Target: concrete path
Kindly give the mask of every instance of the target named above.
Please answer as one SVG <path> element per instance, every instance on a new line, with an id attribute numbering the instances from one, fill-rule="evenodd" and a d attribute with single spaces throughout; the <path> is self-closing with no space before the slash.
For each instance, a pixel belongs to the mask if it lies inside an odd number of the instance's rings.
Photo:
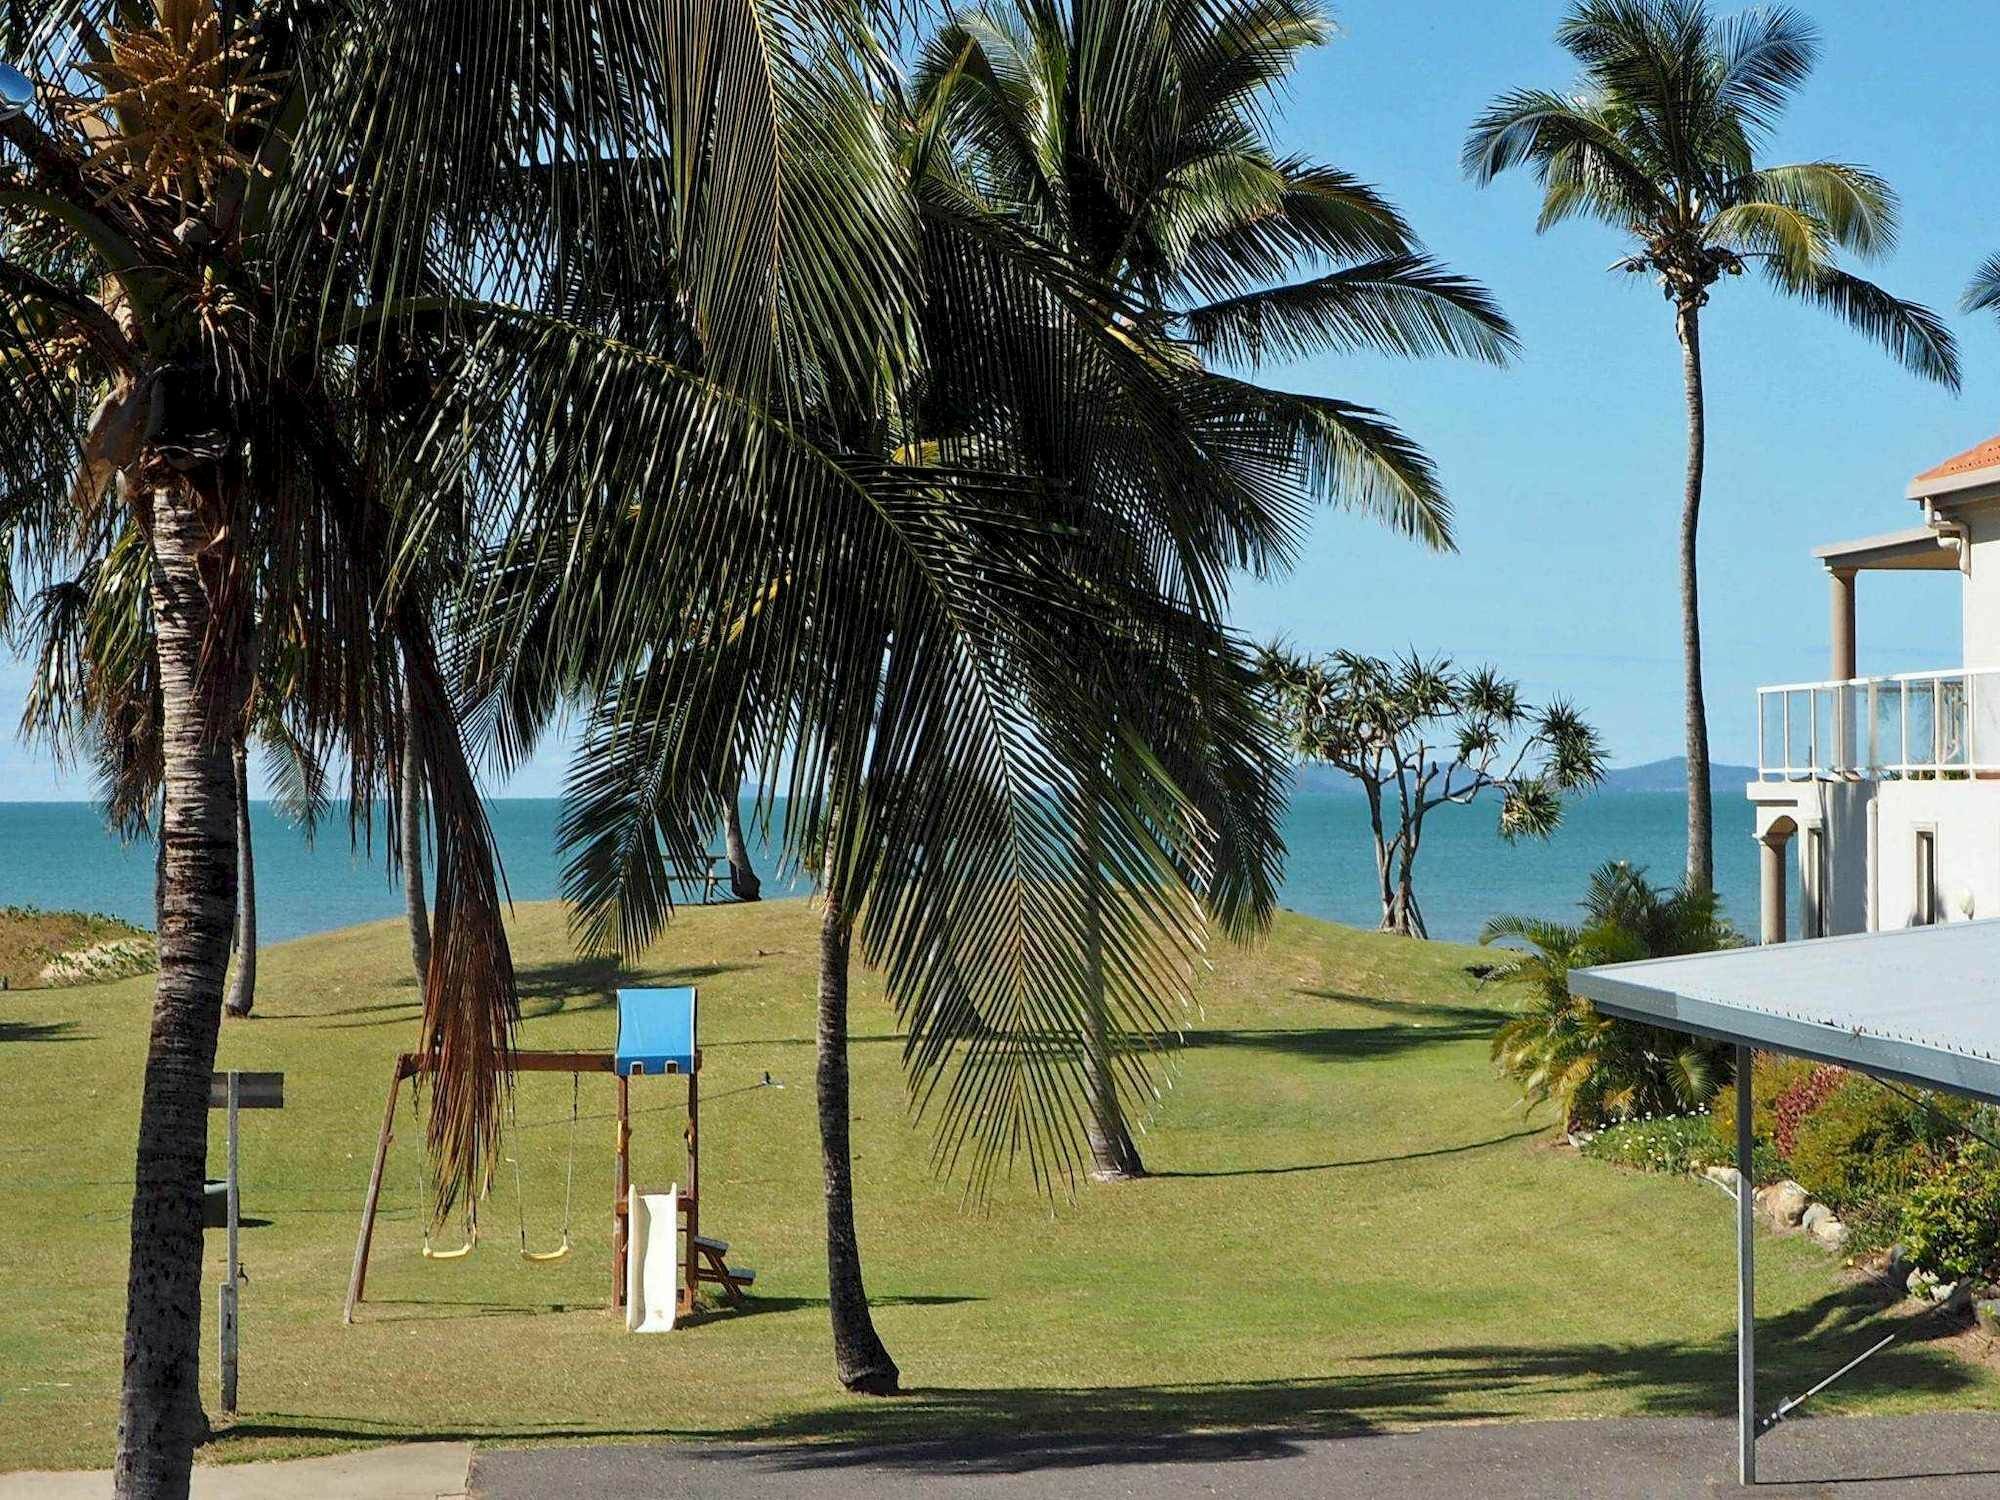
<path id="1" fill-rule="evenodd" d="M 192 1489 L 193 1500 L 433 1500 L 465 1494 L 472 1451 L 468 1443 L 422 1443 L 393 1446 L 298 1461 L 211 1466 L 196 1465 Z M 0 1474 L 0 1500 L 107 1500 L 114 1493 L 109 1471 L 84 1472 Z"/>
<path id="2" fill-rule="evenodd" d="M 822 1446 L 682 1445 L 480 1451 L 470 1481 L 475 1500 L 555 1500 L 575 1496 L 617 1496 L 621 1500 L 883 1500 L 918 1495 L 946 1500 L 1064 1500 L 1221 1495 L 1251 1500 L 1551 1500 L 1661 1500 L 1745 1493 L 1734 1481 L 1734 1425 L 1707 1419 L 1646 1419 L 1444 1427 L 1414 1433 L 1342 1438 L 1306 1438 L 1280 1432 L 1160 1438 L 1096 1438 Z M 2000 1495 L 2000 1415 L 1803 1420 L 1779 1429 L 1760 1443 L 1761 1492 L 1775 1496 L 1959 1497 Z"/>

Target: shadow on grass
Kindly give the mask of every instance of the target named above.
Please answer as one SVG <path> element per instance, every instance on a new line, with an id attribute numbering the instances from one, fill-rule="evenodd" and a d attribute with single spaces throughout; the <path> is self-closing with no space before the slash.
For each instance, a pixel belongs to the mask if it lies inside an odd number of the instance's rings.
<path id="1" fill-rule="evenodd" d="M 1469 1153 L 1545 1134 L 1547 1127 L 1534 1126 L 1481 1140 L 1378 1157 L 1280 1166 L 1202 1170 L 1159 1170 L 1148 1175 L 1161 1178 L 1222 1178 L 1290 1175 L 1375 1166 Z"/>
<path id="2" fill-rule="evenodd" d="M 1648 1416 L 1725 1416 L 1734 1409 L 1735 1357 L 1732 1335 L 1696 1340 L 1661 1339 L 1617 1344 L 1485 1344 L 1384 1353 L 1353 1361 L 1347 1373 L 1313 1378 L 1090 1387 L 916 1388 L 895 1401 L 861 1400 L 708 1430 L 600 1425 L 570 1420 L 429 1427 L 318 1415 L 268 1414 L 230 1429 L 224 1438 L 303 1436 L 363 1442 L 409 1439 L 507 1441 L 672 1439 L 776 1440 L 825 1445 L 772 1450 L 754 1461 L 778 1467 L 807 1469 L 869 1464 L 918 1471 L 1027 1472 L 1127 1459 L 1204 1461 L 1279 1457 L 1297 1437 L 1358 1435 L 1393 1427 L 1530 1417 L 1547 1411 L 1550 1394 L 1581 1396 Z M 1760 1324 L 1762 1386 L 1773 1397 L 1810 1385 L 1891 1326 L 1878 1289 L 1855 1283 Z M 1849 1398 L 1957 1393 L 1978 1381 L 1978 1373 L 1949 1350 L 1930 1346 L 1955 1328 L 1940 1318 L 1913 1323 L 1904 1342 L 1861 1366 L 1836 1388 Z M 822 1305 L 811 1299 L 783 1300 L 791 1308 Z"/>
<path id="3" fill-rule="evenodd" d="M 391 1309 L 378 1316 L 361 1315 L 360 1321 L 387 1325 L 410 1322 L 443 1322 L 501 1316 L 537 1316 L 575 1312 L 603 1312 L 608 1310 L 602 1301 L 553 1302 L 491 1301 L 476 1298 L 370 1297 L 362 1305 L 363 1309 Z M 678 1327 L 689 1328 L 724 1323 L 763 1314 L 827 1309 L 827 1298 L 754 1295 L 741 1307 L 707 1306 L 678 1320 Z M 877 1297 L 870 1300 L 873 1308 L 948 1306 L 986 1300 L 978 1296 L 943 1294 Z"/>
<path id="4" fill-rule="evenodd" d="M 1443 1003 L 1410 1002 L 1337 990 L 1306 988 L 1297 992 L 1309 998 L 1334 1002 L 1390 1016 L 1411 1018 L 1412 1022 L 1444 1022 L 1477 1030 L 1494 1028 L 1506 1019 L 1506 1012 L 1497 1008 Z"/>
<path id="5" fill-rule="evenodd" d="M 618 987 L 661 987 L 691 984 L 741 970 L 744 965 L 731 963 L 686 966 L 670 970 L 630 969 L 613 955 L 590 955 L 517 970 L 516 979 L 526 1019 L 568 1012 L 595 1010 L 615 1006 Z M 550 1002 L 530 1009 L 531 1001 Z"/>
<path id="6" fill-rule="evenodd" d="M 1244 1048 L 1278 1053 L 1310 1061 L 1340 1061 L 1374 1059 L 1422 1047 L 1489 1037 L 1497 1024 L 1496 1017 L 1483 1013 L 1477 1026 L 1449 1018 L 1428 1025 L 1404 1024 L 1353 1027 L 1193 1030 L 1183 1033 L 1188 1049 L 1219 1048 Z"/>
<path id="7" fill-rule="evenodd" d="M 41 1022 L 0 1019 L 0 1044 L 92 1040 L 94 1036 L 76 1032 L 77 1021 L 73 1020 Z"/>

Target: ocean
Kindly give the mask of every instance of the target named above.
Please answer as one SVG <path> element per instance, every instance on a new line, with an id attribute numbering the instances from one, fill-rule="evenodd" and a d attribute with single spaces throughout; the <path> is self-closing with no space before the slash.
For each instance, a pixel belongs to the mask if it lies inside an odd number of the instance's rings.
<path id="1" fill-rule="evenodd" d="M 1569 919 L 1591 869 L 1611 858 L 1631 862 L 1664 883 L 1677 879 L 1684 862 L 1684 801 L 1676 792 L 1602 792 L 1568 806 L 1562 826 L 1549 841 L 1508 845 L 1497 836 L 1494 804 L 1440 808 L 1429 817 L 1417 870 L 1417 894 L 1433 937 L 1470 942 L 1488 918 L 1501 912 Z M 0 803 L 0 904 L 97 910 L 150 927 L 153 911 L 153 851 L 149 842 L 123 844 L 106 831 L 95 807 L 82 803 Z M 344 821 L 325 826 L 311 844 L 266 805 L 253 804 L 261 940 L 268 943 L 401 913 L 401 894 L 384 873 L 379 826 L 374 854 L 352 848 Z M 1371 927 L 1379 920 L 1365 803 L 1353 795 L 1303 792 L 1294 798 L 1285 827 L 1289 854 L 1281 904 L 1308 915 Z M 559 895 L 561 865 L 554 838 L 560 804 L 551 798 L 492 802 L 491 818 L 510 891 L 515 900 L 545 900 Z M 1757 869 L 1750 808 L 1739 793 L 1716 795 L 1716 881 L 1728 914 L 1747 932 L 1756 929 Z M 785 892 L 769 851 L 752 853 L 769 895 Z"/>

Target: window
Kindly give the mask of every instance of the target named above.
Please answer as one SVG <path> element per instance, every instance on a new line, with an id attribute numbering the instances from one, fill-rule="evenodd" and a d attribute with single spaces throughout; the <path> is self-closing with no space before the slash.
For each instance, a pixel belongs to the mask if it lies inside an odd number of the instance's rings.
<path id="1" fill-rule="evenodd" d="M 1935 829 L 1925 828 L 1916 831 L 1915 911 L 1913 925 L 1931 925 L 1937 923 L 1939 917 L 1936 842 Z"/>

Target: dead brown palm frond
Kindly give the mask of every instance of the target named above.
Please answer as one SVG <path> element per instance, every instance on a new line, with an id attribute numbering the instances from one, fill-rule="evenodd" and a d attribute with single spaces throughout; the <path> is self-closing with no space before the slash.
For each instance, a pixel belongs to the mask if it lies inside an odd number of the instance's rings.
<path id="1" fill-rule="evenodd" d="M 426 972 L 421 1044 L 433 1069 L 434 1091 L 427 1132 L 435 1184 L 433 1220 L 445 1219 L 463 1190 L 477 1197 L 489 1183 L 508 1103 L 514 1028 L 519 1016 L 511 957 L 503 926 L 503 902 L 490 826 L 459 736 L 453 702 L 439 669 L 428 629 L 412 610 L 397 626 L 410 688 L 411 742 L 420 758 L 431 811 L 436 860 L 431 959 Z"/>

